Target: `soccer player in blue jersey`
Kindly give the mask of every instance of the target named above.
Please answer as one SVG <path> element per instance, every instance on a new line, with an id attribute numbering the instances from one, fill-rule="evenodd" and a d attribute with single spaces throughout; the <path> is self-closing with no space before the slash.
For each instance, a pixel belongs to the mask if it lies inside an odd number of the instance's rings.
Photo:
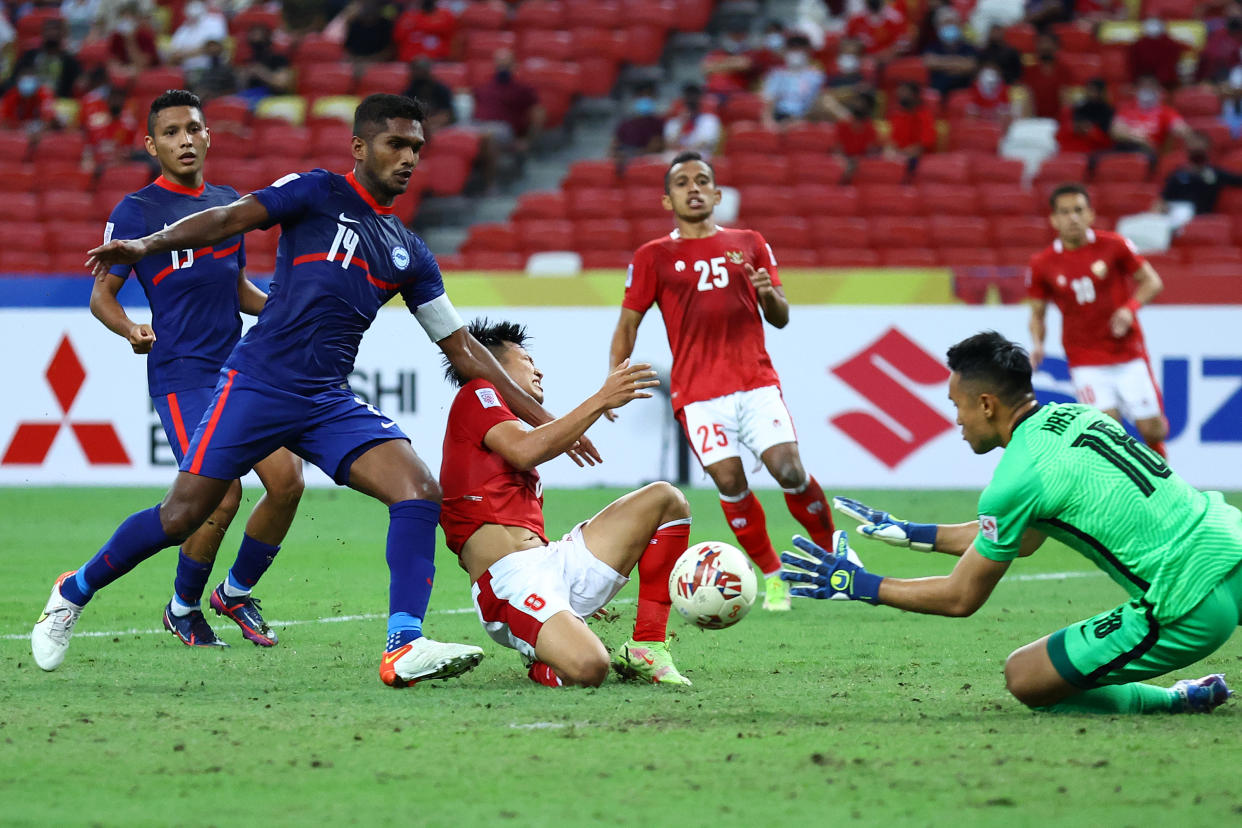
<path id="1" fill-rule="evenodd" d="M 109 329 L 127 340 L 135 353 L 146 354 L 149 392 L 177 462 L 183 459 L 188 442 L 212 398 L 220 370 L 242 332 L 239 311 L 257 316 L 268 297 L 245 277 L 245 240 L 239 235 L 200 249 L 175 250 L 113 267 L 95 282 L 90 304 L 93 314 Z M 204 182 L 204 161 L 211 142 L 198 96 L 184 90 L 169 90 L 152 100 L 147 121 L 146 149 L 160 163 L 161 175 L 152 184 L 123 198 L 111 212 L 103 240 L 139 238 L 206 208 L 230 204 L 239 197 L 234 188 Z M 250 515 L 236 561 L 225 580 L 211 594 L 212 609 L 237 623 L 245 637 L 260 646 L 273 646 L 278 639 L 265 622 L 250 591 L 271 564 L 294 517 L 303 488 L 300 460 L 285 448 L 279 448 L 253 466 L 267 490 Z M 217 508 L 180 547 L 172 598 L 163 610 L 163 625 L 187 646 L 229 646 L 214 633 L 199 607 L 220 543 L 240 505 L 241 483 L 234 479 Z M 116 298 L 131 271 L 136 274 L 152 309 L 152 324 L 134 323 Z"/>
<path id="2" fill-rule="evenodd" d="M 281 224 L 275 276 L 259 319 L 229 355 L 206 414 L 190 440 L 175 482 L 161 504 L 129 516 L 91 560 L 59 578 L 32 635 L 32 651 L 41 669 L 53 670 L 62 662 L 81 610 L 94 593 L 161 549 L 181 542 L 200 526 L 222 499 L 232 481 L 282 444 L 315 464 L 338 482 L 384 502 L 390 514 L 386 556 L 390 571 L 388 638 L 379 669 L 382 682 L 395 687 L 463 674 L 483 658 L 476 646 L 436 642 L 423 636 L 422 625 L 433 581 L 440 489 L 434 476 L 393 421 L 352 393 L 348 381 L 361 338 L 383 303 L 399 293 L 420 324 L 462 376 L 491 381 L 518 417 L 537 426 L 554 418 L 514 383 L 492 354 L 471 337 L 445 293 L 438 266 L 424 243 L 393 216 L 392 201 L 406 190 L 424 144 L 422 105 L 402 95 L 367 96 L 356 109 L 352 142 L 353 170 L 344 176 L 321 170 L 289 175 L 226 206 L 210 208 L 137 240 L 114 240 L 89 252 L 88 264 L 98 277 L 115 265 L 136 262 L 149 255 L 213 245 L 250 230 Z M 584 437 L 569 454 L 580 463 L 600 460 L 592 444 Z"/>

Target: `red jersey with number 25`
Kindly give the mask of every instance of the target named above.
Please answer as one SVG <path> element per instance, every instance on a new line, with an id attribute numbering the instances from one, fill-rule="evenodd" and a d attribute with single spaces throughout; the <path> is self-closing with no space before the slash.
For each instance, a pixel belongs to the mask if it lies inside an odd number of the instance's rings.
<path id="1" fill-rule="evenodd" d="M 690 403 L 780 383 L 765 347 L 763 325 L 756 292 L 742 267 L 746 262 L 756 269 L 766 268 L 774 285 L 781 285 L 771 248 L 757 231 L 719 228 L 715 234 L 701 239 L 682 239 L 677 231 L 643 245 L 635 254 L 627 276 L 623 307 L 644 314 L 653 303 L 659 304 L 672 354 L 671 399 L 675 412 Z"/>
<path id="2" fill-rule="evenodd" d="M 1127 239 L 1115 233 L 1089 230 L 1086 243 L 1075 250 L 1066 250 L 1059 239 L 1031 259 L 1027 293 L 1031 298 L 1054 302 L 1062 314 L 1062 340 L 1068 363 L 1073 366 L 1118 364 L 1145 357 L 1146 352 L 1138 319 L 1121 339 L 1114 337 L 1109 330 L 1109 318 L 1133 296 L 1133 275 L 1145 261 Z"/>
<path id="3" fill-rule="evenodd" d="M 440 480 L 442 491 L 441 523 L 449 549 L 459 556 L 466 541 L 485 524 L 496 524 L 530 529 L 546 542 L 542 504 L 542 487 L 537 470 L 522 471 L 510 465 L 503 457 L 487 448 L 484 439 L 489 430 L 500 423 L 520 419 L 513 414 L 492 384 L 482 379 L 475 379 L 463 386 L 458 392 L 450 409 L 444 441 Z"/>

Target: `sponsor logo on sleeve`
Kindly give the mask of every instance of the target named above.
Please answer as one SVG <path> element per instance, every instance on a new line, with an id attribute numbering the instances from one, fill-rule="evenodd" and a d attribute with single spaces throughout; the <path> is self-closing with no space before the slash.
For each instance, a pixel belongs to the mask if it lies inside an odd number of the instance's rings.
<path id="1" fill-rule="evenodd" d="M 404 270 L 410 265 L 410 254 L 404 247 L 398 246 L 394 246 L 391 251 L 391 259 L 395 267 L 399 270 Z"/>
<path id="2" fill-rule="evenodd" d="M 501 403 L 495 390 L 491 388 L 478 388 L 475 393 L 484 408 L 496 407 L 500 407 Z"/>
<path id="3" fill-rule="evenodd" d="M 980 515 L 979 518 L 981 535 L 986 539 L 993 542 L 998 542 L 998 526 L 996 517 L 988 515 Z"/>
<path id="4" fill-rule="evenodd" d="M 270 186 L 274 188 L 282 187 L 284 185 L 299 178 L 301 176 L 297 173 L 290 173 L 273 182 Z"/>

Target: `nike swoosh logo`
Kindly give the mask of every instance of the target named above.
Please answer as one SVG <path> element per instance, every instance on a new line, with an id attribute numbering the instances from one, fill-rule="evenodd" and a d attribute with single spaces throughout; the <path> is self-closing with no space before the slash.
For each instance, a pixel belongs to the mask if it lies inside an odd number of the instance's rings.
<path id="1" fill-rule="evenodd" d="M 382 428 L 387 429 L 392 427 L 396 425 L 394 421 L 389 421 L 380 424 Z"/>
<path id="2" fill-rule="evenodd" d="M 382 663 L 385 665 L 392 665 L 403 656 L 407 653 L 410 648 L 410 645 L 406 645 L 396 651 L 385 652 L 382 657 Z"/>
<path id="3" fill-rule="evenodd" d="M 359 223 L 359 221 L 354 219 L 348 218 L 342 211 L 338 217 L 338 221 L 349 223 Z"/>

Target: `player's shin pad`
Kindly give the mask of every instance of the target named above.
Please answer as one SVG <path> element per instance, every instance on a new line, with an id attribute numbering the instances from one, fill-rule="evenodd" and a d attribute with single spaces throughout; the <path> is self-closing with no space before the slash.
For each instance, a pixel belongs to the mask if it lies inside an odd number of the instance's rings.
<path id="1" fill-rule="evenodd" d="M 792 584 L 791 595 L 828 600 L 837 596 L 879 604 L 878 589 L 883 578 L 868 572 L 860 565 L 850 560 L 847 533 L 839 531 L 834 534 L 835 554 L 828 552 L 811 541 L 799 535 L 793 536 L 793 543 L 801 553 L 785 552 L 781 555 L 783 566 L 780 572 L 781 578 Z"/>
<path id="2" fill-rule="evenodd" d="M 929 552 L 933 551 L 938 527 L 934 524 L 921 524 L 897 519 L 888 512 L 870 507 L 860 501 L 836 495 L 833 499 L 833 506 L 840 512 L 861 523 L 858 530 L 869 537 L 876 538 L 894 546 L 912 548 L 919 551 Z"/>

